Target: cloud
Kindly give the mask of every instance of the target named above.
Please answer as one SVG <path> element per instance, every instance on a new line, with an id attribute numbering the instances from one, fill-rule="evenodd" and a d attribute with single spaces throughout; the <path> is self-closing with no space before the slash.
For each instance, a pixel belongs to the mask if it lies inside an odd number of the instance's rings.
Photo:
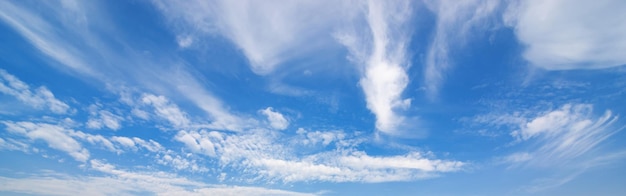
<path id="1" fill-rule="evenodd" d="M 72 130 L 68 130 L 62 127 L 54 125 L 42 123 L 4 121 L 2 123 L 6 126 L 6 130 L 12 133 L 22 135 L 32 140 L 42 140 L 47 143 L 49 147 L 58 150 L 65 152 L 78 161 L 84 162 L 88 160 L 90 155 L 88 150 L 82 147 L 78 141 L 71 137 L 74 131 Z"/>
<path id="2" fill-rule="evenodd" d="M 202 131 L 198 132 L 194 131 L 186 132 L 188 131 L 179 131 L 177 135 L 175 136 L 175 140 L 184 143 L 187 148 L 194 152 L 204 154 L 210 156 L 215 156 L 216 154 L 215 150 L 215 146 L 211 140 L 214 139 L 218 139 L 222 136 L 219 133 L 214 131 L 210 132 Z"/>
<path id="3" fill-rule="evenodd" d="M 54 94 L 44 86 L 31 90 L 30 86 L 22 81 L 16 77 L 8 73 L 4 70 L 0 68 L 0 92 L 13 96 L 25 104 L 37 108 L 42 108 L 44 107 L 55 113 L 59 114 L 63 114 L 67 113 L 70 108 L 67 104 L 55 98 Z"/>
<path id="4" fill-rule="evenodd" d="M 561 108 L 552 111 L 546 112 L 519 125 L 520 129 L 512 132 L 510 134 L 520 142 L 530 142 L 535 143 L 537 147 L 528 149 L 528 152 L 513 154 L 515 163 L 519 163 L 542 167 L 552 167 L 563 164 L 566 164 L 575 159 L 587 155 L 587 152 L 597 150 L 600 144 L 605 140 L 617 132 L 623 129 L 613 127 L 618 118 L 609 111 L 598 117 L 593 117 L 593 106 L 584 104 L 565 104 Z"/>
<path id="5" fill-rule="evenodd" d="M 286 129 L 289 125 L 289 122 L 281 113 L 273 111 L 273 107 L 269 107 L 263 110 L 260 110 L 261 113 L 266 116 L 269 122 L 271 127 L 277 130 L 282 130 Z"/>
<path id="6" fill-rule="evenodd" d="M 302 128 L 300 128 L 296 131 L 299 135 L 303 135 L 305 137 L 301 142 L 305 145 L 314 145 L 321 144 L 324 146 L 326 146 L 333 142 L 342 141 L 343 141 L 346 136 L 346 134 L 342 131 L 317 131 L 309 132 Z"/>
<path id="7" fill-rule="evenodd" d="M 48 65 L 90 81 L 96 80 L 107 86 L 109 90 L 115 93 L 123 94 L 127 85 L 136 86 L 135 91 L 152 91 L 172 97 L 180 97 L 193 103 L 208 114 L 212 121 L 210 127 L 216 129 L 238 131 L 247 126 L 248 120 L 239 118 L 225 109 L 221 101 L 206 89 L 199 81 L 200 79 L 184 66 L 186 62 L 164 50 L 152 49 L 149 57 L 143 47 L 122 36 L 111 39 L 99 36 L 103 34 L 125 35 L 115 30 L 124 28 L 110 28 L 114 23 L 106 12 L 102 12 L 101 6 L 98 2 L 64 1 L 69 3 L 50 3 L 42 4 L 36 12 L 29 9 L 28 2 L 2 2 L 0 18 L 45 55 L 56 61 Z M 147 117 L 140 110 L 133 113 L 139 117 Z M 103 32 L 95 33 L 90 31 L 100 30 Z M 176 121 L 177 124 L 185 121 Z M 126 66 L 131 64 L 136 66 Z"/>
<path id="8" fill-rule="evenodd" d="M 434 177 L 442 173 L 459 171 L 465 166 L 465 162 L 434 159 L 430 158 L 417 151 L 412 151 L 403 155 L 373 156 L 356 149 L 359 142 L 347 136 L 340 131 L 323 131 L 309 132 L 301 130 L 299 135 L 306 135 L 304 145 L 321 143 L 322 150 L 311 153 L 299 154 L 303 143 L 281 144 L 282 139 L 279 132 L 271 130 L 256 129 L 240 133 L 227 134 L 227 133 L 200 131 L 180 131 L 175 139 L 185 144 L 190 151 L 206 155 L 217 160 L 221 167 L 228 167 L 241 172 L 241 176 L 251 176 L 240 180 L 248 179 L 250 181 L 261 180 L 271 182 L 299 182 L 306 181 L 343 182 L 378 182 L 407 181 Z M 324 150 L 322 149 L 333 141 L 336 145 L 335 149 Z M 302 137 L 296 135 L 295 140 L 299 142 Z"/>
<path id="9" fill-rule="evenodd" d="M 89 110 L 90 115 L 89 119 L 86 124 L 88 128 L 95 129 L 101 129 L 104 127 L 115 131 L 121 128 L 121 121 L 124 119 L 120 116 L 112 113 L 112 112 L 105 110 L 100 109 L 101 107 L 97 105 L 93 104 L 89 106 Z"/>
<path id="10" fill-rule="evenodd" d="M 250 62 L 251 69 L 258 74 L 269 74 L 280 64 L 285 61 L 300 57 L 309 52 L 320 49 L 332 41 L 329 32 L 342 21 L 343 16 L 351 11 L 346 9 L 349 1 L 308 0 L 295 2 L 274 0 L 261 2 L 247 0 L 234 2 L 225 0 L 209 1 L 187 1 L 183 3 L 164 0 L 155 0 L 154 3 L 182 34 L 189 34 L 189 32 L 201 32 L 195 36 L 202 36 L 219 34 L 229 39 L 240 48 Z"/>
<path id="11" fill-rule="evenodd" d="M 190 122 L 191 121 L 187 118 L 187 114 L 180 110 L 175 104 L 171 103 L 168 99 L 163 96 L 158 96 L 150 94 L 144 94 L 141 99 L 142 103 L 148 105 L 152 106 L 154 110 L 153 110 L 156 115 L 170 122 L 173 126 L 178 127 L 184 127 L 189 126 Z"/>
<path id="12" fill-rule="evenodd" d="M 129 195 L 144 194 L 167 195 L 277 195 L 309 196 L 317 194 L 294 192 L 285 190 L 273 189 L 258 187 L 232 186 L 209 184 L 192 180 L 169 173 L 163 172 L 153 172 L 149 171 L 141 172 L 134 172 L 117 169 L 115 166 L 99 160 L 90 160 L 90 168 L 105 174 L 99 176 L 93 175 L 85 176 L 71 175 L 49 171 L 38 172 L 25 177 L 0 177 L 0 191 L 12 193 L 21 193 L 39 195 L 55 194 L 62 195 Z"/>
<path id="13" fill-rule="evenodd" d="M 478 0 L 460 1 L 449 0 L 437 1 L 426 0 L 425 3 L 428 8 L 436 14 L 436 25 L 433 39 L 427 53 L 424 69 L 424 83 L 426 87 L 427 96 L 431 99 L 435 99 L 446 77 L 446 72 L 450 70 L 454 64 L 451 55 L 455 48 L 462 47 L 472 35 L 472 30 L 479 29 L 484 29 L 486 19 L 488 19 L 498 6 L 499 2 L 494 0 L 482 1 Z"/>
<path id="14" fill-rule="evenodd" d="M 361 66 L 362 76 L 359 82 L 366 96 L 367 108 L 376 115 L 376 128 L 385 133 L 396 134 L 403 129 L 411 129 L 404 116 L 397 113 L 410 107 L 411 99 L 402 99 L 402 94 L 409 81 L 406 71 L 409 65 L 405 55 L 410 29 L 406 26 L 412 16 L 411 1 L 399 1 L 389 2 L 369 1 L 364 12 L 365 27 L 350 29 L 336 33 L 337 40 L 348 48 L 352 58 L 357 65 Z M 358 34 L 354 32 L 368 32 L 364 34 Z"/>
<path id="15" fill-rule="evenodd" d="M 79 32 L 85 32 L 80 29 L 72 32 L 62 33 L 67 31 L 59 31 L 60 29 L 50 24 L 40 17 L 41 15 L 33 13 L 24 9 L 20 6 L 15 5 L 16 2 L 0 2 L 0 19 L 12 27 L 30 42 L 34 46 L 43 53 L 67 68 L 85 74 L 94 75 L 93 71 L 83 60 L 79 54 L 79 49 L 71 45 L 66 44 L 66 36 L 75 35 Z M 75 12 L 62 12 L 58 10 L 51 9 L 52 14 L 70 14 Z M 74 21 L 81 21 L 79 17 L 72 17 L 73 22 L 69 23 L 60 23 L 65 25 L 72 24 L 77 24 Z M 47 19 L 64 18 L 62 17 L 48 17 Z M 50 6 L 47 4 L 39 4 L 43 7 Z M 81 4 L 77 1 L 75 1 L 76 5 Z M 75 11 L 79 9 L 72 9 Z"/>
<path id="16" fill-rule="evenodd" d="M 598 69 L 618 66 L 626 64 L 626 58 L 621 51 L 626 51 L 626 21 L 622 19 L 626 16 L 621 10 L 626 9 L 626 2 L 618 0 L 584 1 L 579 0 L 575 1 L 556 0 L 550 1 L 513 1 L 504 17 L 505 23 L 514 29 L 516 37 L 525 47 L 524 58 L 534 65 L 549 70 L 592 69 Z"/>

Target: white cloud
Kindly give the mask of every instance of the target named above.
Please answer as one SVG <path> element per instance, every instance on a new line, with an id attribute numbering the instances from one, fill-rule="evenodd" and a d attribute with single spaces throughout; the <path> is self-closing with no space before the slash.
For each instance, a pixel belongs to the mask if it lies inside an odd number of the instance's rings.
<path id="1" fill-rule="evenodd" d="M 305 138 L 301 141 L 305 145 L 312 145 L 321 144 L 324 146 L 326 146 L 333 142 L 342 141 L 343 141 L 346 136 L 346 134 L 342 131 L 316 131 L 310 132 L 300 127 L 297 131 L 298 134 L 305 136 Z"/>
<path id="2" fill-rule="evenodd" d="M 42 108 L 44 107 L 55 113 L 62 114 L 67 113 L 70 108 L 67 104 L 55 98 L 54 94 L 44 86 L 31 90 L 30 86 L 20 80 L 16 77 L 8 73 L 4 70 L 0 68 L 0 92 L 13 96 L 19 100 L 27 105 L 37 108 Z"/>
<path id="3" fill-rule="evenodd" d="M 80 57 L 79 50 L 72 45 L 65 44 L 67 36 L 75 35 L 79 32 L 85 32 L 78 28 L 72 32 L 60 33 L 59 29 L 45 21 L 40 14 L 36 14 L 24 9 L 20 6 L 14 5 L 18 2 L 0 2 L 0 18 L 6 23 L 11 26 L 30 42 L 33 45 L 44 54 L 56 61 L 60 62 L 64 66 L 78 72 L 91 75 L 95 75 L 93 71 Z M 69 23 L 61 23 L 65 25 L 80 23 L 80 17 L 72 17 L 73 21 Z M 76 12 L 65 12 L 52 9 L 55 14 L 65 14 L 69 15 Z M 64 17 L 50 17 L 46 19 L 60 18 Z M 48 6 L 48 4 L 39 4 L 43 7 Z M 80 4 L 77 0 L 75 4 Z M 75 11 L 80 9 L 72 9 Z"/>
<path id="4" fill-rule="evenodd" d="M 626 9 L 626 2 L 618 0 L 608 0 L 590 1 L 578 0 L 574 1 L 558 0 L 544 1 L 536 0 L 513 2 L 505 15 L 505 22 L 515 30 L 515 34 L 520 42 L 526 46 L 523 57 L 533 65 L 550 70 L 589 69 L 607 68 L 626 64 L 626 58 L 621 51 L 626 51 L 626 20 L 622 20 L 626 15 L 622 10 Z"/>
<path id="5" fill-rule="evenodd" d="M 145 194 L 166 195 L 256 195 L 260 196 L 265 195 L 289 195 L 298 196 L 315 195 L 315 194 L 295 192 L 283 190 L 258 187 L 232 186 L 208 184 L 201 182 L 192 180 L 169 173 L 156 171 L 138 172 L 132 172 L 119 169 L 112 165 L 98 160 L 90 161 L 91 169 L 102 172 L 106 176 L 73 176 L 65 174 L 47 171 L 34 174 L 22 178 L 0 177 L 0 191 L 12 193 L 21 193 L 39 195 L 55 194 L 62 195 L 135 195 L 139 193 Z"/>
<path id="6" fill-rule="evenodd" d="M 178 106 L 172 103 L 166 98 L 163 96 L 158 96 L 150 94 L 144 94 L 140 100 L 145 104 L 152 106 L 156 115 L 170 122 L 173 126 L 178 127 L 184 127 L 189 126 L 190 122 L 191 121 L 187 118 L 187 114 L 180 110 Z"/>
<path id="7" fill-rule="evenodd" d="M 125 147 L 132 148 L 136 148 L 135 143 L 131 138 L 119 136 L 114 136 L 110 138 L 112 139 L 111 140 L 116 142 L 120 144 Z"/>
<path id="8" fill-rule="evenodd" d="M 89 81 L 95 79 L 108 86 L 110 90 L 116 93 L 125 94 L 123 85 L 136 85 L 138 89 L 146 89 L 170 96 L 179 96 L 190 101 L 203 110 L 207 112 L 212 121 L 210 127 L 216 129 L 238 131 L 247 125 L 248 121 L 240 119 L 224 108 L 220 100 L 215 97 L 200 83 L 198 78 L 180 65 L 187 63 L 178 58 L 157 49 L 149 51 L 155 55 L 145 59 L 146 51 L 128 43 L 133 43 L 120 37 L 112 40 L 108 38 L 99 37 L 100 34 L 116 34 L 123 33 L 115 30 L 120 28 L 110 28 L 113 23 L 107 13 L 101 11 L 101 5 L 97 2 L 67 1 L 73 3 L 50 3 L 42 4 L 36 12 L 28 9 L 28 2 L 0 2 L 0 19 L 8 24 L 27 40 L 43 53 L 55 61 L 47 64 Z M 104 30 L 102 33 L 92 33 L 92 29 Z M 142 112 L 134 112 L 140 117 L 146 117 Z M 125 66 L 133 63 L 138 66 Z M 177 124 L 185 121 L 176 121 Z M 159 58 L 151 58 L 159 55 Z"/>
<path id="9" fill-rule="evenodd" d="M 263 110 L 259 111 L 266 116 L 269 122 L 271 127 L 278 130 L 282 130 L 286 129 L 289 125 L 289 122 L 281 113 L 273 111 L 273 107 L 269 107 Z"/>
<path id="10" fill-rule="evenodd" d="M 88 160 L 90 155 L 87 149 L 83 148 L 79 142 L 70 136 L 75 132 L 72 130 L 68 130 L 62 127 L 50 124 L 26 122 L 18 122 L 4 121 L 5 126 L 7 126 L 6 130 L 13 133 L 22 135 L 32 140 L 42 140 L 47 143 L 49 147 L 58 150 L 65 152 L 78 161 L 84 162 Z"/>
<path id="11" fill-rule="evenodd" d="M 175 141 L 176 140 L 185 144 L 187 148 L 188 148 L 193 152 L 204 154 L 210 156 L 216 156 L 215 150 L 215 146 L 212 140 L 219 139 L 222 137 L 218 132 L 211 131 L 213 132 L 199 131 L 201 132 L 192 131 L 186 132 L 188 131 L 179 131 L 175 137 Z"/>
<path id="12" fill-rule="evenodd" d="M 461 1 L 449 0 L 436 1 L 426 0 L 425 2 L 428 8 L 436 14 L 436 19 L 435 36 L 430 44 L 426 59 L 424 70 L 424 80 L 426 87 L 426 92 L 428 97 L 435 99 L 445 79 L 446 71 L 452 68 L 453 62 L 450 58 L 450 53 L 454 51 L 454 48 L 462 47 L 469 37 L 472 29 L 484 28 L 484 20 L 494 12 L 500 1 L 490 0 L 486 1 L 476 0 Z"/>
<path id="13" fill-rule="evenodd" d="M 121 121 L 124 119 L 120 116 L 112 113 L 112 112 L 105 110 L 101 110 L 99 106 L 93 104 L 89 106 L 90 114 L 90 116 L 86 124 L 88 128 L 95 129 L 101 129 L 104 127 L 115 131 L 121 128 Z"/>
<path id="14" fill-rule="evenodd" d="M 333 142 L 337 143 L 336 148 L 310 154 L 300 155 L 295 154 L 303 146 L 299 144 L 291 145 L 281 144 L 280 132 L 258 129 L 240 133 L 228 134 L 216 132 L 196 131 L 180 131 L 176 139 L 186 145 L 189 150 L 207 155 L 218 160 L 221 167 L 229 167 L 241 172 L 242 176 L 252 176 L 249 180 L 261 180 L 273 182 L 277 181 L 286 182 L 317 181 L 340 182 L 377 182 L 406 181 L 434 177 L 442 173 L 458 171 L 466 164 L 462 162 L 434 159 L 429 158 L 415 151 L 402 155 L 372 156 L 362 151 L 356 150 L 355 142 L 346 137 L 341 131 L 327 132 L 323 131 L 307 132 L 301 129 L 298 135 L 307 135 L 306 140 L 309 144 L 319 143 L 325 146 Z M 207 145 L 202 145 L 203 141 Z"/>
<path id="15" fill-rule="evenodd" d="M 364 12 L 367 26 L 357 30 L 338 32 L 336 36 L 337 40 L 346 46 L 350 52 L 351 56 L 363 71 L 360 83 L 366 96 L 367 108 L 376 115 L 376 128 L 384 133 L 395 134 L 408 131 L 402 129 L 413 129 L 414 127 L 408 126 L 408 120 L 397 112 L 407 109 L 411 103 L 411 99 L 402 99 L 402 94 L 409 81 L 406 71 L 409 65 L 405 55 L 410 30 L 407 26 L 412 13 L 412 1 L 396 1 L 392 2 L 374 1 L 369 1 Z M 357 34 L 356 31 L 368 32 L 365 34 Z"/>
<path id="16" fill-rule="evenodd" d="M 139 148 L 143 148 L 151 152 L 162 152 L 164 151 L 164 147 L 160 144 L 157 142 L 152 140 L 146 141 L 140 138 L 136 137 L 128 138 L 130 137 L 118 136 L 114 136 L 110 138 L 110 140 L 119 144 L 126 148 L 130 148 L 134 151 L 138 150 Z"/>
<path id="17" fill-rule="evenodd" d="M 510 134 L 521 142 L 535 142 L 538 147 L 529 149 L 528 155 L 521 154 L 515 155 L 517 161 L 535 166 L 546 167 L 552 167 L 556 165 L 564 164 L 577 158 L 587 155 L 587 152 L 597 149 L 599 144 L 621 129 L 613 127 L 618 118 L 612 115 L 611 111 L 606 111 L 602 116 L 596 117 L 593 115 L 592 106 L 583 104 L 567 104 L 556 110 L 549 111 L 528 120 L 524 123 L 520 124 L 519 130 L 514 131 Z M 531 159 L 518 157 L 534 157 Z"/>
<path id="18" fill-rule="evenodd" d="M 173 152 L 168 150 L 166 153 L 161 156 L 158 155 L 156 158 L 159 164 L 172 166 L 174 169 L 179 170 L 187 170 L 195 172 L 204 172 L 209 171 L 209 169 L 199 164 L 196 158 L 191 158 L 195 156 L 188 154 L 184 155 L 186 156 L 182 156 Z"/>
<path id="19" fill-rule="evenodd" d="M 261 2 L 248 0 L 234 2 L 225 0 L 211 1 L 191 1 L 179 2 L 155 0 L 154 4 L 186 35 L 190 32 L 201 32 L 200 36 L 204 34 L 220 34 L 229 39 L 242 50 L 250 62 L 252 70 L 258 74 L 269 74 L 281 63 L 289 59 L 300 57 L 308 52 L 318 49 L 332 41 L 329 33 L 334 26 L 341 24 L 342 18 L 355 9 L 343 9 L 351 6 L 348 1 L 307 0 L 294 2 L 274 0 Z M 187 25 L 180 27 L 181 22 Z"/>

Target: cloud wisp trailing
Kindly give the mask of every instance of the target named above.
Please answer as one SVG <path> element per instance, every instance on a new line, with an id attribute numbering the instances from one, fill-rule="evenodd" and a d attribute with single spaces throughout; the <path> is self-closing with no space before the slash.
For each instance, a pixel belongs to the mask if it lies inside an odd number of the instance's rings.
<path id="1" fill-rule="evenodd" d="M 499 1 L 490 0 L 486 1 L 473 0 L 467 1 L 461 1 L 445 0 L 443 1 L 425 1 L 426 6 L 436 15 L 436 26 L 434 30 L 434 37 L 430 44 L 427 54 L 424 69 L 424 83 L 427 95 L 431 100 L 435 100 L 438 95 L 439 91 L 446 79 L 447 72 L 451 70 L 454 64 L 454 59 L 451 54 L 457 51 L 455 48 L 464 47 L 465 43 L 474 35 L 476 29 L 485 30 L 485 20 L 493 17 L 493 13 L 499 5 Z"/>

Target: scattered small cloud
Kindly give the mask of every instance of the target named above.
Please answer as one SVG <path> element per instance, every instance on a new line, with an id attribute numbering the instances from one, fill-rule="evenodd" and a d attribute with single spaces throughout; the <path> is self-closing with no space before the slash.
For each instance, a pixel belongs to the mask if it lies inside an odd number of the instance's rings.
<path id="1" fill-rule="evenodd" d="M 272 128 L 278 130 L 282 130 L 286 129 L 289 125 L 289 121 L 280 113 L 275 111 L 271 106 L 267 108 L 259 111 L 266 116 L 269 123 Z"/>
<path id="2" fill-rule="evenodd" d="M 38 109 L 47 109 L 54 113 L 60 114 L 64 114 L 69 113 L 71 109 L 69 105 L 55 98 L 54 94 L 44 86 L 39 87 L 35 89 L 31 89 L 31 87 L 13 75 L 10 74 L 4 70 L 0 68 L 0 92 L 6 94 L 13 96 L 20 101 L 26 105 L 31 106 Z"/>

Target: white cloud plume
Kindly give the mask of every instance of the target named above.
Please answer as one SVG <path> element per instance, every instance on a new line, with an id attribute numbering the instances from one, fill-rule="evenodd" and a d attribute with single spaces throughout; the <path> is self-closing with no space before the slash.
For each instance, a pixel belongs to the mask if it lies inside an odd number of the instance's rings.
<path id="1" fill-rule="evenodd" d="M 272 107 L 267 108 L 259 111 L 266 116 L 269 122 L 271 127 L 278 130 L 282 130 L 286 129 L 289 125 L 289 122 L 281 113 L 274 111 Z"/>
<path id="2" fill-rule="evenodd" d="M 70 136 L 75 132 L 72 130 L 68 130 L 59 126 L 41 123 L 23 122 L 19 122 L 3 121 L 2 123 L 7 127 L 6 130 L 13 133 L 22 135 L 32 140 L 42 140 L 47 143 L 49 147 L 58 150 L 65 152 L 78 161 L 84 162 L 89 159 L 89 151 L 81 145 L 78 141 Z"/>
<path id="3" fill-rule="evenodd" d="M 608 0 L 590 1 L 578 0 L 574 1 L 558 0 L 544 1 L 536 0 L 528 1 L 513 1 L 504 18 L 506 23 L 515 30 L 515 34 L 520 42 L 526 46 L 523 57 L 533 65 L 550 70 L 589 69 L 607 68 L 626 64 L 626 58 L 621 51 L 626 51 L 626 20 L 622 20 L 626 15 L 622 10 L 626 9 L 626 2 L 618 0 Z"/>
<path id="4" fill-rule="evenodd" d="M 435 99 L 445 79 L 446 71 L 452 68 L 453 62 L 450 58 L 450 54 L 455 48 L 464 46 L 463 45 L 471 35 L 471 30 L 479 27 L 483 27 L 483 21 L 489 17 L 498 5 L 500 1 L 490 0 L 486 1 L 476 0 L 460 1 L 448 0 L 436 1 L 426 0 L 425 2 L 428 8 L 436 14 L 436 20 L 435 35 L 430 45 L 426 58 L 424 69 L 424 82 L 426 87 L 426 91 L 428 98 Z"/>
<path id="5" fill-rule="evenodd" d="M 31 90 L 30 86 L 11 74 L 0 68 L 0 92 L 13 96 L 22 102 L 30 106 L 37 108 L 42 108 L 44 107 L 55 113 L 62 114 L 67 113 L 70 108 L 67 104 L 55 98 L 54 94 L 44 86 Z"/>

